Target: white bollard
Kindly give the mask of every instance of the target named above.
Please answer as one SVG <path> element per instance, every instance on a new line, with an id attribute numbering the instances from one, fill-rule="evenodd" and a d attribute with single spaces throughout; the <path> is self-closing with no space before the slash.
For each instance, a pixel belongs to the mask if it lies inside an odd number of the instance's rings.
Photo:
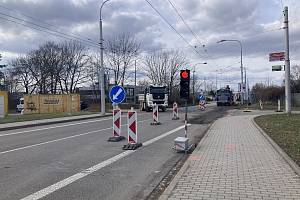
<path id="1" fill-rule="evenodd" d="M 179 118 L 178 109 L 178 105 L 175 101 L 173 104 L 173 115 L 172 120 L 178 120 Z"/>
<path id="2" fill-rule="evenodd" d="M 156 104 L 154 104 L 152 116 L 153 118 L 153 123 L 152 121 L 151 125 L 159 125 L 162 123 L 160 123 L 158 118 L 159 114 L 159 112 L 158 105 Z"/>

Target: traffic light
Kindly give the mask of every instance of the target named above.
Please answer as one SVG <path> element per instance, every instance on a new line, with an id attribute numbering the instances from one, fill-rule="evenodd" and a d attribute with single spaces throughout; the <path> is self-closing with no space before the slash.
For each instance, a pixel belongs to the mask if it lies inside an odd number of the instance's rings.
<path id="1" fill-rule="evenodd" d="M 180 73 L 180 98 L 187 100 L 189 99 L 190 80 L 190 70 L 181 70 Z"/>

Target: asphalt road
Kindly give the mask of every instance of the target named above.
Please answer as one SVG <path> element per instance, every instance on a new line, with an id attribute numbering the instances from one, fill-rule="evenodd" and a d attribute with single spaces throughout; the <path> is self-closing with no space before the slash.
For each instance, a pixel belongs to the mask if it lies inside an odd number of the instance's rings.
<path id="1" fill-rule="evenodd" d="M 80 199 L 84 200 L 91 199 L 141 199 L 146 198 L 162 179 L 183 156 L 172 149 L 175 137 L 184 136 L 183 121 L 183 108 L 181 108 L 180 120 L 171 120 L 171 111 L 159 114 L 159 120 L 162 124 L 158 126 L 149 125 L 152 120 L 151 113 L 138 112 L 138 134 L 139 140 L 144 146 L 134 151 L 122 151 L 122 146 L 128 142 L 124 141 L 116 143 L 107 142 L 108 138 L 112 136 L 112 118 L 110 117 L 51 125 L 0 132 L 0 199 L 6 200 L 23 199 Z M 202 112 L 195 107 L 189 107 L 190 124 L 188 131 L 190 139 L 196 142 L 201 137 L 211 122 L 225 113 L 227 109 L 209 105 L 206 111 Z M 122 118 L 122 132 L 127 135 L 125 114 Z"/>

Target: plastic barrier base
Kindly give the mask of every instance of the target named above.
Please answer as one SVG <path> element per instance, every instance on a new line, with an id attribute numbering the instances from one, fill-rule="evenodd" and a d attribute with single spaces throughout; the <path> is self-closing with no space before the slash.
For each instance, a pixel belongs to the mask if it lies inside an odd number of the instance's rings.
<path id="1" fill-rule="evenodd" d="M 134 150 L 142 146 L 142 143 L 137 143 L 133 144 L 129 143 L 125 145 L 124 145 L 122 149 L 125 150 Z"/>
<path id="2" fill-rule="evenodd" d="M 178 150 L 175 146 L 171 149 L 173 149 L 178 153 L 183 153 L 187 154 L 192 153 L 196 146 L 195 144 L 191 144 L 184 150 Z"/>
<path id="3" fill-rule="evenodd" d="M 123 136 L 119 136 L 115 137 L 111 137 L 107 140 L 110 142 L 118 142 L 123 140 L 126 138 Z"/>
<path id="4" fill-rule="evenodd" d="M 151 122 L 150 125 L 161 125 L 161 122 Z"/>

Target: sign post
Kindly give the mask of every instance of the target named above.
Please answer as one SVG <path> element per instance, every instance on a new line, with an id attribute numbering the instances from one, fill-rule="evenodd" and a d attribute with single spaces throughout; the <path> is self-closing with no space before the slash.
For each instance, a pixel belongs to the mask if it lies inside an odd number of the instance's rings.
<path id="1" fill-rule="evenodd" d="M 116 86 L 112 87 L 109 93 L 109 97 L 111 101 L 115 107 L 115 109 L 113 109 L 113 136 L 108 139 L 108 141 L 113 142 L 118 142 L 125 139 L 125 137 L 121 135 L 121 114 L 122 112 L 120 108 L 118 108 L 118 104 L 123 102 L 125 100 L 126 94 L 124 88 L 120 86 Z"/>

